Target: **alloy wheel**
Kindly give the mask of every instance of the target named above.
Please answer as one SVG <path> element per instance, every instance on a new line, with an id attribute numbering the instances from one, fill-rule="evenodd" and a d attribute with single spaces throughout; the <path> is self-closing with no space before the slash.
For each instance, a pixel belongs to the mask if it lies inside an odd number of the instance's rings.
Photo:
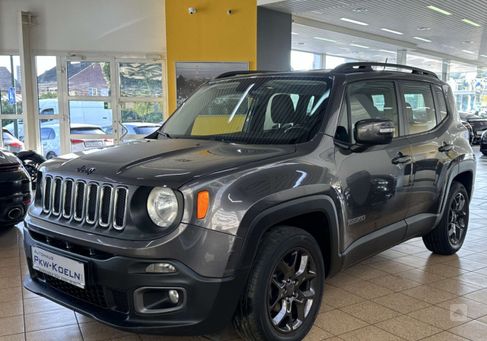
<path id="1" fill-rule="evenodd" d="M 463 240 L 466 231 L 467 223 L 467 202 L 466 198 L 463 193 L 456 193 L 452 202 L 449 210 L 448 237 L 451 245 L 456 246 L 460 244 Z"/>
<path id="2" fill-rule="evenodd" d="M 309 252 L 300 248 L 288 252 L 280 261 L 274 270 L 269 284 L 268 295 L 268 311 L 273 327 L 281 333 L 289 333 L 298 329 L 303 323 L 308 316 L 313 304 L 318 301 L 315 297 L 317 281 L 316 264 L 313 258 Z"/>

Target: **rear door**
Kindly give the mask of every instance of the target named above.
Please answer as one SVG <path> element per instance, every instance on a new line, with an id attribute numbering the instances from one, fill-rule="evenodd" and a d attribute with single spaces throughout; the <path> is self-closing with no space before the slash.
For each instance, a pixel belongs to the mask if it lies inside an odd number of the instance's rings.
<path id="1" fill-rule="evenodd" d="M 440 86 L 424 82 L 400 82 L 400 94 L 402 109 L 405 119 L 405 129 L 412 148 L 413 165 L 412 190 L 415 200 L 411 201 L 407 214 L 408 232 L 409 237 L 420 234 L 433 225 L 435 221 L 444 184 L 446 169 L 451 160 L 449 153 L 453 147 L 448 130 L 447 120 L 448 115 L 445 97 Z"/>
<path id="2" fill-rule="evenodd" d="M 393 81 L 374 81 L 358 81 L 349 85 L 345 101 L 343 105 L 335 137 L 336 144 L 335 153 L 336 170 L 346 206 L 346 226 L 343 249 L 347 249 L 352 244 L 369 235 L 380 244 L 366 247 L 363 251 L 369 254 L 387 247 L 402 240 L 406 232 L 405 221 L 408 205 L 411 198 L 409 190 L 411 170 L 411 151 L 408 139 L 402 136 L 399 115 L 395 85 Z M 353 132 L 353 128 L 358 121 L 371 118 L 386 119 L 393 121 L 396 128 L 395 136 L 391 144 L 372 146 L 362 150 L 357 150 Z M 387 236 L 387 246 L 378 236 Z"/>

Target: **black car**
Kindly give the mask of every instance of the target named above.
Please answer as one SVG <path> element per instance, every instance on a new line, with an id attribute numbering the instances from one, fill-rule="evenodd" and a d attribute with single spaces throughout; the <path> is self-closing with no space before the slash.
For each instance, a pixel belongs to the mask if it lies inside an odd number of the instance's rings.
<path id="1" fill-rule="evenodd" d="M 475 134 L 471 125 L 466 121 L 462 120 L 462 123 L 467 130 L 468 132 L 468 139 L 470 144 L 473 144 L 475 136 Z"/>
<path id="2" fill-rule="evenodd" d="M 31 180 L 29 174 L 24 168 L 20 160 L 13 154 L 9 152 L 0 150 L 0 228 L 10 227 L 22 221 L 26 215 L 27 209 L 31 202 Z"/>
<path id="3" fill-rule="evenodd" d="M 475 156 L 465 136 L 467 132 L 458 117 L 451 88 L 431 72 L 406 66 L 375 63 L 343 64 L 332 71 L 268 73 L 237 72 L 225 74 L 203 86 L 174 113 L 157 131 L 143 140 L 51 160 L 40 166 L 39 189 L 25 222 L 24 239 L 30 275 L 23 283 L 27 289 L 102 322 L 129 331 L 166 334 L 202 334 L 222 328 L 232 320 L 237 330 L 246 340 L 301 340 L 310 330 L 319 311 L 325 281 L 343 269 L 410 238 L 422 237 L 427 248 L 436 254 L 451 255 L 461 248 L 466 234 L 476 166 Z"/>
<path id="4" fill-rule="evenodd" d="M 473 140 L 472 144 L 478 144 L 483 133 L 483 132 L 487 130 L 487 118 L 478 115 L 465 113 L 460 113 L 460 116 L 462 120 L 468 122 L 472 128 L 474 137 Z"/>

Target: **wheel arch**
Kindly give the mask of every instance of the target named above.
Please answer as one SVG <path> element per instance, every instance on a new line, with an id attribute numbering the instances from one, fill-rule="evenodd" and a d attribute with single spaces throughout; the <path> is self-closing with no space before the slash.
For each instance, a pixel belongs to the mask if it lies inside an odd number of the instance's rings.
<path id="1" fill-rule="evenodd" d="M 452 182 L 459 182 L 466 188 L 468 195 L 470 199 L 472 194 L 473 188 L 473 183 L 474 179 L 473 178 L 474 176 L 472 171 L 465 171 L 463 172 L 458 174 L 454 177 Z"/>
<path id="2" fill-rule="evenodd" d="M 239 254 L 239 260 L 235 259 L 229 263 L 235 264 L 230 268 L 239 269 L 250 269 L 255 259 L 258 250 L 264 235 L 273 228 L 280 225 L 286 225 L 301 228 L 311 234 L 317 241 L 321 250 L 325 264 L 326 278 L 340 271 L 342 260 L 339 253 L 340 229 L 340 224 L 338 212 L 335 203 L 329 195 L 314 195 L 296 199 L 272 206 L 262 211 L 256 215 L 247 223 L 243 220 L 241 226 L 246 226 L 245 231 L 240 236 L 242 240 L 241 252 L 234 252 L 235 256 Z"/>

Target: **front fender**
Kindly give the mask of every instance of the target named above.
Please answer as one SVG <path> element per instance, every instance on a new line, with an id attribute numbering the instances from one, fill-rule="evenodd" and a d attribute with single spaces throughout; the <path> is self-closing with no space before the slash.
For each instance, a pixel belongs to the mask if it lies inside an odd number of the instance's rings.
<path id="1" fill-rule="evenodd" d="M 331 258 L 324 261 L 328 264 L 327 275 L 330 276 L 340 271 L 342 265 L 342 261 L 339 250 L 341 225 L 335 201 L 332 194 L 317 194 L 298 198 L 286 201 L 263 209 L 259 206 L 255 206 L 250 209 L 243 218 L 237 234 L 241 243 L 235 247 L 229 260 L 227 271 L 232 272 L 236 270 L 248 271 L 252 266 L 264 234 L 272 227 L 287 220 L 304 214 L 313 213 L 323 213 L 326 217 L 329 226 L 319 227 L 327 230 L 329 238 L 328 249 L 323 251 Z"/>

